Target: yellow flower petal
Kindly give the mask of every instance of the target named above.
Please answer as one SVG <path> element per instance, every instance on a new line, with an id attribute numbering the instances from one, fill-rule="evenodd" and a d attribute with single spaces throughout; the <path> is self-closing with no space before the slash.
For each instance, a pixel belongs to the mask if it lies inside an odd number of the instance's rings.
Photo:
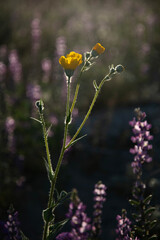
<path id="1" fill-rule="evenodd" d="M 66 58 L 65 56 L 61 56 L 59 60 L 59 62 L 65 70 L 66 69 L 75 70 L 82 62 L 82 55 L 73 51 L 71 52 L 68 54 L 67 54 Z"/>

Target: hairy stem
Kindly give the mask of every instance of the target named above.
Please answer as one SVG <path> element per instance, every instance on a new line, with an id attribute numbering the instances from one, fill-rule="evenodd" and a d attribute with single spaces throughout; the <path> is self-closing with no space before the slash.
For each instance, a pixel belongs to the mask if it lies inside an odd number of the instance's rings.
<path id="1" fill-rule="evenodd" d="M 95 93 L 94 97 L 87 113 L 84 119 L 74 135 L 68 144 L 65 148 L 65 149 L 69 148 L 72 143 L 76 138 L 80 132 L 87 120 L 89 116 L 90 115 L 94 105 L 101 89 L 104 83 L 106 78 L 104 78 L 99 85 L 97 91 Z"/>
<path id="2" fill-rule="evenodd" d="M 58 161 L 55 171 L 54 177 L 52 183 L 51 181 L 51 186 L 49 196 L 48 207 L 49 209 L 52 205 L 52 201 L 54 193 L 56 182 L 59 171 L 64 154 L 65 150 L 66 139 L 67 137 L 68 127 L 69 121 L 68 123 L 67 119 L 70 113 L 69 102 L 70 104 L 70 78 L 68 78 L 67 91 L 67 97 L 66 110 L 65 123 L 64 134 L 63 143 L 60 155 Z M 41 239 L 46 240 L 48 234 L 48 230 L 49 222 L 45 222 L 44 226 L 43 237 L 43 238 Z"/>

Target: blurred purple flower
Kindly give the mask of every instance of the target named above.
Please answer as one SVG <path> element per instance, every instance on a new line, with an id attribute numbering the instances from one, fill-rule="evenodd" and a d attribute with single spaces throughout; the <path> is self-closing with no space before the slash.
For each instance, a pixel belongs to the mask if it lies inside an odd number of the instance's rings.
<path id="1" fill-rule="evenodd" d="M 14 135 L 15 125 L 15 121 L 12 117 L 8 116 L 10 117 L 7 117 L 5 124 L 5 128 L 7 133 L 8 141 L 8 148 L 11 153 L 14 153 L 15 151 L 15 139 Z"/>
<path id="2" fill-rule="evenodd" d="M 79 113 L 77 108 L 74 108 L 72 114 L 73 120 L 78 117 L 78 115 Z"/>
<path id="3" fill-rule="evenodd" d="M 62 232 L 64 233 L 60 233 L 56 238 L 56 240 L 72 240 L 73 238 L 72 239 L 72 234 L 68 232 Z"/>
<path id="4" fill-rule="evenodd" d="M 147 74 L 150 68 L 149 64 L 148 63 L 144 63 L 141 65 L 141 69 L 140 69 L 142 73 L 143 74 Z"/>
<path id="5" fill-rule="evenodd" d="M 57 55 L 58 58 L 63 55 L 65 54 L 66 48 L 66 41 L 65 37 L 61 36 L 57 38 L 56 41 L 56 52 L 58 56 Z"/>
<path id="6" fill-rule="evenodd" d="M 41 97 L 41 90 L 39 85 L 35 84 L 28 84 L 26 94 L 29 99 L 34 103 L 35 103 L 35 101 L 39 100 Z"/>
<path id="7" fill-rule="evenodd" d="M 94 207 L 93 217 L 92 230 L 92 236 L 95 238 L 99 237 L 101 233 L 102 213 L 103 205 L 106 200 L 106 191 L 107 187 L 100 181 L 95 185 L 95 188 L 93 192 L 94 194 L 94 201 L 95 203 L 93 207 Z"/>
<path id="8" fill-rule="evenodd" d="M 41 34 L 40 24 L 40 20 L 39 18 L 35 18 L 32 20 L 31 27 L 32 43 L 32 48 L 35 54 L 36 53 L 37 53 L 38 50 L 40 46 Z"/>
<path id="9" fill-rule="evenodd" d="M 7 69 L 6 65 L 2 62 L 0 62 L 0 82 L 4 80 L 3 79 L 5 78 L 5 76 Z"/>
<path id="10" fill-rule="evenodd" d="M 42 80 L 44 81 L 42 82 L 48 82 L 51 72 L 52 64 L 51 60 L 47 58 L 45 58 L 44 60 L 43 58 L 41 65 L 42 63 L 43 76 Z"/>
<path id="11" fill-rule="evenodd" d="M 10 51 L 8 58 L 9 58 L 9 69 L 12 75 L 14 81 L 17 83 L 21 80 L 22 74 L 22 66 L 19 60 L 18 53 L 17 55 L 17 50 L 13 49 L 15 50 Z"/>
<path id="12" fill-rule="evenodd" d="M 150 51 L 150 47 L 149 43 L 143 43 L 141 50 L 141 52 L 144 56 L 148 54 Z"/>
<path id="13" fill-rule="evenodd" d="M 133 169 L 134 174 L 139 175 L 143 174 L 142 173 L 142 164 L 145 162 L 151 162 L 152 160 L 152 159 L 148 154 L 148 150 L 152 149 L 152 145 L 148 143 L 150 142 L 149 141 L 153 139 L 153 137 L 150 133 L 151 124 L 147 124 L 149 123 L 145 120 L 144 120 L 146 116 L 145 112 L 141 112 L 139 108 L 135 110 L 137 116 L 137 120 L 136 118 L 133 118 L 133 120 L 129 122 L 130 126 L 132 126 L 132 129 L 134 136 L 131 137 L 131 141 L 135 144 L 134 148 L 131 148 L 130 151 L 131 154 L 135 155 L 134 160 L 131 165 Z"/>
<path id="14" fill-rule="evenodd" d="M 52 125 L 56 126 L 58 123 L 58 118 L 53 114 L 49 117 L 49 121 L 50 121 Z"/>

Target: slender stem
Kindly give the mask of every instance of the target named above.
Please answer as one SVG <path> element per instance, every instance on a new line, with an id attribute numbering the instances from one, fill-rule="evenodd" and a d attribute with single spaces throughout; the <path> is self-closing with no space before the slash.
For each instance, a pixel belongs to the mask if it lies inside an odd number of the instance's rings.
<path id="1" fill-rule="evenodd" d="M 86 60 L 84 63 L 83 67 L 81 69 L 79 76 L 78 76 L 76 88 L 73 100 L 72 105 L 70 110 L 71 114 L 72 114 L 74 107 L 75 106 L 78 95 L 80 84 L 80 79 L 84 70 L 86 66 L 86 64 L 89 60 L 90 62 L 90 59 L 93 57 L 91 56 L 87 59 Z"/>
<path id="2" fill-rule="evenodd" d="M 54 185 L 53 190 L 55 187 L 57 178 L 61 164 L 64 154 L 65 150 L 65 147 L 67 135 L 68 129 L 68 124 L 69 124 L 67 120 L 65 123 L 64 134 L 63 143 L 62 147 L 58 161 L 55 171 L 54 181 L 53 182 Z M 66 119 L 67 117 L 70 113 L 69 114 L 70 108 L 69 109 L 70 97 L 70 78 L 68 78 L 68 87 L 67 96 L 66 111 Z"/>
<path id="3" fill-rule="evenodd" d="M 69 102 L 70 104 L 70 78 L 68 78 L 67 91 L 67 97 L 66 110 L 65 123 L 64 134 L 63 143 L 61 151 L 57 165 L 55 170 L 55 174 L 52 183 L 51 181 L 51 186 L 49 196 L 48 207 L 49 209 L 52 205 L 52 201 L 55 188 L 57 178 L 61 164 L 64 155 L 65 149 L 66 140 L 67 136 L 68 128 L 69 121 L 68 123 L 67 119 L 70 113 Z M 45 222 L 44 226 L 43 237 L 43 238 L 41 239 L 46 240 L 46 239 L 48 232 L 48 228 L 49 222 Z"/>
<path id="4" fill-rule="evenodd" d="M 77 98 L 79 90 L 80 85 L 81 84 L 77 83 L 74 97 L 70 111 L 72 115 L 72 113 L 74 108 Z"/>
<path id="5" fill-rule="evenodd" d="M 42 123 L 43 134 L 44 138 L 45 145 L 47 158 L 48 164 L 51 172 L 53 173 L 53 171 L 50 155 L 48 143 L 47 134 L 45 123 L 44 118 L 42 113 L 40 113 L 40 119 Z M 45 222 L 44 225 L 43 238 L 41 239 L 45 240 L 47 236 L 48 226 L 49 222 Z M 48 208 L 50 207 L 52 203 L 53 190 L 52 183 L 51 185 L 50 193 L 49 195 Z"/>
<path id="6" fill-rule="evenodd" d="M 53 172 L 53 170 L 51 160 L 49 148 L 48 141 L 47 132 L 45 124 L 44 118 L 42 113 L 40 113 L 40 119 L 42 123 L 43 133 L 45 145 L 47 159 L 49 167 L 51 172 Z"/>
<path id="7" fill-rule="evenodd" d="M 105 81 L 105 79 L 103 79 L 99 85 L 97 91 L 95 93 L 94 97 L 87 113 L 79 128 L 78 128 L 76 132 L 68 144 L 65 148 L 66 149 L 69 147 L 76 138 L 80 132 L 87 120 L 90 114 L 95 103 L 101 89 Z"/>

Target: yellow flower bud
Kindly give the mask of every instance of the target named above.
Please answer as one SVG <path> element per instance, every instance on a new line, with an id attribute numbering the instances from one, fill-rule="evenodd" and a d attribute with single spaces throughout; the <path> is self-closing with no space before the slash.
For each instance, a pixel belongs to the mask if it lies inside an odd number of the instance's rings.
<path id="1" fill-rule="evenodd" d="M 105 48 L 99 43 L 97 43 L 93 48 L 92 50 L 96 51 L 98 54 L 102 54 L 105 50 Z"/>

